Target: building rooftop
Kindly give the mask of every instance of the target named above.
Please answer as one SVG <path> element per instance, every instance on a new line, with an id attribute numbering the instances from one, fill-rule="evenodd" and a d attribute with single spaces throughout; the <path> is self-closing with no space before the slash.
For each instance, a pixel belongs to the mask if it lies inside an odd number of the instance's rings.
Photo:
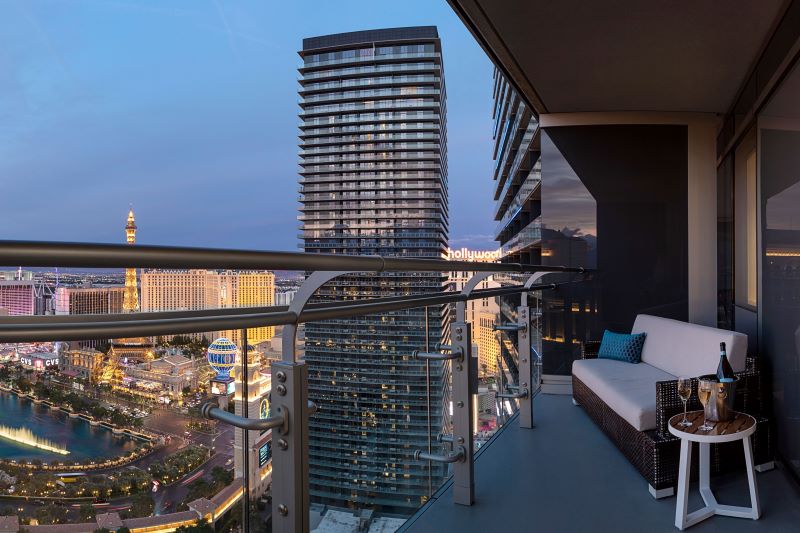
<path id="1" fill-rule="evenodd" d="M 308 38 L 303 39 L 303 52 L 314 50 L 361 44 L 367 44 L 375 42 L 427 39 L 439 39 L 437 26 L 417 26 L 415 27 L 406 27 L 348 32 Z"/>

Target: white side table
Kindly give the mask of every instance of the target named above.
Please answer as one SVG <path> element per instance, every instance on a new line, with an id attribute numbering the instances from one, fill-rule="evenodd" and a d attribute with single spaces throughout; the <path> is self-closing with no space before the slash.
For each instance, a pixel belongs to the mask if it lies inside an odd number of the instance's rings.
<path id="1" fill-rule="evenodd" d="M 703 423 L 703 411 L 694 411 L 687 414 L 687 418 L 693 425 L 686 427 L 679 426 L 684 414 L 674 415 L 668 422 L 669 432 L 681 439 L 681 449 L 675 524 L 678 529 L 682 530 L 715 515 L 749 518 L 755 520 L 760 517 L 760 507 L 754 467 L 752 448 L 750 437 L 756 429 L 756 420 L 750 415 L 739 413 L 730 421 L 713 423 L 715 428 L 707 431 L 698 430 Z M 748 478 L 751 502 L 751 507 L 742 507 L 719 504 L 710 488 L 710 444 L 728 442 L 742 440 Z M 692 448 L 694 442 L 699 443 L 699 489 L 706 506 L 698 510 L 687 514 Z"/>

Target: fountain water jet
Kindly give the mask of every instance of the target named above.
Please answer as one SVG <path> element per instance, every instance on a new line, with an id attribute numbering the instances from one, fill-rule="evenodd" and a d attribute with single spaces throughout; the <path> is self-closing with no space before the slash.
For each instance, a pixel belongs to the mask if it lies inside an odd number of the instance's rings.
<path id="1" fill-rule="evenodd" d="M 36 436 L 29 428 L 17 428 L 0 425 L 0 438 L 5 438 L 15 442 L 49 451 L 63 455 L 68 455 L 70 452 L 64 447 L 47 439 Z"/>

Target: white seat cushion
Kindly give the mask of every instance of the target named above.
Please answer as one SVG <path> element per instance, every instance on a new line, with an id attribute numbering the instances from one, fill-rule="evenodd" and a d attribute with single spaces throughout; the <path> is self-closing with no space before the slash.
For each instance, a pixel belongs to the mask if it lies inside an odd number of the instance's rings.
<path id="1" fill-rule="evenodd" d="M 656 429 L 656 382 L 672 380 L 676 377 L 647 363 L 634 364 L 608 359 L 589 359 L 573 361 L 572 373 L 589 388 L 605 403 L 620 416 L 639 431 Z"/>
<path id="2" fill-rule="evenodd" d="M 676 376 L 695 377 L 706 374 L 715 374 L 719 362 L 719 342 L 725 342 L 729 362 L 735 372 L 744 371 L 746 366 L 747 336 L 741 333 L 693 324 L 676 320 L 642 314 L 637 316 L 632 329 L 632 333 L 647 333 L 642 353 L 641 361 Z"/>

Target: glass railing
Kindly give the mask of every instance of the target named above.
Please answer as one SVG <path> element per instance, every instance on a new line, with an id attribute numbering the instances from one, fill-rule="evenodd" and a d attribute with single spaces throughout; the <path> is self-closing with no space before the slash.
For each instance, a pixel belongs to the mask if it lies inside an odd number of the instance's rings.
<path id="1" fill-rule="evenodd" d="M 411 111 L 407 112 L 400 111 L 396 112 L 370 113 L 364 113 L 356 115 L 346 115 L 334 116 L 326 118 L 318 118 L 308 119 L 302 122 L 299 126 L 302 128 L 310 126 L 340 124 L 397 120 L 425 120 L 438 121 L 440 117 L 439 113 L 418 111 Z"/>
<path id="2" fill-rule="evenodd" d="M 515 285 L 459 295 L 444 290 L 447 272 L 459 270 L 530 272 L 547 267 L 441 261 L 441 252 L 410 252 L 403 257 L 321 257 L 314 254 L 103 245 L 0 243 L 0 263 L 37 265 L 52 264 L 111 268 L 148 267 L 142 275 L 141 311 L 79 316 L 0 317 L 0 423 L 3 479 L 15 478 L 7 493 L 22 524 L 83 524 L 88 532 L 110 525 L 135 531 L 166 531 L 208 520 L 217 528 L 256 531 L 269 519 L 275 531 L 305 531 L 310 523 L 352 524 L 353 533 L 366 523 L 393 532 L 451 476 L 471 478 L 472 452 L 517 409 L 525 410 L 523 359 L 513 354 L 514 338 L 498 343 L 496 370 L 482 367 L 471 347 L 485 331 L 475 331 L 456 303 L 544 289 L 543 285 Z M 310 272 L 326 269 L 308 274 L 290 307 L 273 307 L 269 269 Z M 174 288 L 187 284 L 190 272 L 179 268 L 206 268 L 203 292 L 220 298 L 193 311 L 187 295 L 165 304 L 167 279 Z M 256 275 L 265 279 L 264 299 L 248 307 L 225 299 L 231 294 L 214 291 L 233 277 Z M 344 278 L 334 271 L 361 272 Z"/>
<path id="3" fill-rule="evenodd" d="M 415 169 L 438 170 L 442 167 L 441 162 L 433 161 L 405 162 L 377 163 L 362 162 L 364 163 L 332 163 L 325 165 L 308 165 L 301 168 L 299 172 L 304 175 L 317 174 L 336 174 L 345 171 L 363 171 L 386 170 Z"/>
<path id="4" fill-rule="evenodd" d="M 395 88 L 375 89 L 348 91 L 305 96 L 301 101 L 300 104 L 312 104 L 320 102 L 351 99 L 356 98 L 360 99 L 367 98 L 387 96 L 404 96 L 408 97 L 430 95 L 439 95 L 441 91 L 438 89 L 419 87 L 412 88 Z"/>
<path id="5" fill-rule="evenodd" d="M 306 116 L 323 115 L 354 111 L 378 109 L 400 109 L 422 107 L 430 107 L 434 108 L 439 107 L 441 103 L 433 99 L 414 99 L 410 98 L 401 100 L 378 100 L 367 102 L 360 102 L 336 104 L 312 105 L 302 110 L 299 114 L 301 118 Z"/>
<path id="6" fill-rule="evenodd" d="M 514 235 L 511 239 L 501 246 L 501 252 L 503 256 L 512 254 L 540 243 L 541 241 L 541 219 L 537 217 L 526 225 L 526 226 Z"/>
<path id="7" fill-rule="evenodd" d="M 416 63 L 381 64 L 357 67 L 350 67 L 319 71 L 309 72 L 305 72 L 302 76 L 301 82 L 306 82 L 309 80 L 335 77 L 359 75 L 367 75 L 376 73 L 391 72 L 420 71 L 426 71 L 428 70 L 437 71 L 441 70 L 441 66 L 433 62 L 419 62 Z"/>
<path id="8" fill-rule="evenodd" d="M 496 226 L 494 235 L 498 236 L 519 214 L 524 206 L 535 192 L 541 187 L 541 162 L 539 160 L 522 183 L 510 204 L 502 211 L 504 214 Z M 498 200 L 498 204 L 502 208 L 501 202 Z"/>
<path id="9" fill-rule="evenodd" d="M 438 143 L 416 142 L 383 142 L 377 143 L 341 144 L 323 147 L 309 148 L 300 150 L 299 155 L 302 157 L 317 154 L 340 154 L 349 152 L 353 152 L 358 154 L 367 153 L 378 150 L 399 150 L 426 149 L 437 150 L 441 147 Z"/>
<path id="10" fill-rule="evenodd" d="M 332 192 L 341 193 L 345 195 L 359 192 L 364 196 L 374 195 L 378 196 L 383 194 L 383 189 L 394 192 L 399 190 L 410 189 L 432 189 L 439 190 L 442 186 L 437 180 L 401 181 L 387 180 L 385 181 L 374 181 L 370 182 L 369 190 L 364 190 L 366 187 L 358 182 L 341 182 L 329 185 L 313 184 L 305 184 L 301 186 L 300 192 L 305 194 L 312 193 L 319 193 Z M 370 190 L 377 190 L 380 192 L 370 192 Z"/>
<path id="11" fill-rule="evenodd" d="M 502 187 L 497 195 L 496 210 L 500 210 L 507 200 L 507 196 L 509 195 L 512 188 L 517 182 L 516 178 L 521 169 L 526 157 L 530 158 L 530 147 L 538 129 L 538 122 L 533 119 L 529 119 L 526 130 L 518 147 L 515 148 L 516 154 L 508 170 L 506 177 L 502 183 Z M 538 159 L 535 163 L 540 163 Z M 540 168 L 537 172 L 540 172 Z"/>
<path id="12" fill-rule="evenodd" d="M 331 65 L 349 64 L 365 62 L 370 62 L 374 63 L 380 61 L 388 61 L 398 59 L 413 59 L 436 58 L 440 57 L 440 53 L 424 52 L 417 53 L 400 53 L 380 55 L 372 55 L 317 61 L 309 61 L 305 62 L 302 68 L 304 69 L 321 67 Z"/>
<path id="13" fill-rule="evenodd" d="M 428 158 L 439 158 L 440 154 L 436 151 L 424 152 L 404 151 L 406 152 L 380 152 L 376 153 L 372 152 L 362 153 L 320 156 L 305 156 L 300 163 L 304 165 L 330 162 L 335 163 L 343 161 L 386 160 L 394 160 Z"/>
<path id="14" fill-rule="evenodd" d="M 415 132 L 404 132 L 353 135 L 309 138 L 304 144 L 309 150 L 312 147 L 318 147 L 322 148 L 327 147 L 335 148 L 339 145 L 348 144 L 373 144 L 378 142 L 383 143 L 437 141 L 440 139 L 440 135 L 435 133 Z"/>
<path id="15" fill-rule="evenodd" d="M 300 93 L 305 94 L 312 91 L 365 87 L 379 85 L 404 84 L 407 83 L 438 83 L 442 80 L 438 76 L 426 75 L 407 75 L 403 76 L 390 76 L 366 78 L 343 79 L 329 82 L 313 83 L 306 83 Z"/>
<path id="16" fill-rule="evenodd" d="M 411 130 L 428 131 L 440 132 L 441 128 L 439 125 L 429 122 L 401 122 L 403 123 L 374 124 L 374 123 L 349 126 L 338 126 L 323 128 L 308 128 L 300 132 L 301 137 L 307 138 L 311 138 L 315 136 L 324 135 L 346 133 L 388 133 L 403 132 Z"/>

